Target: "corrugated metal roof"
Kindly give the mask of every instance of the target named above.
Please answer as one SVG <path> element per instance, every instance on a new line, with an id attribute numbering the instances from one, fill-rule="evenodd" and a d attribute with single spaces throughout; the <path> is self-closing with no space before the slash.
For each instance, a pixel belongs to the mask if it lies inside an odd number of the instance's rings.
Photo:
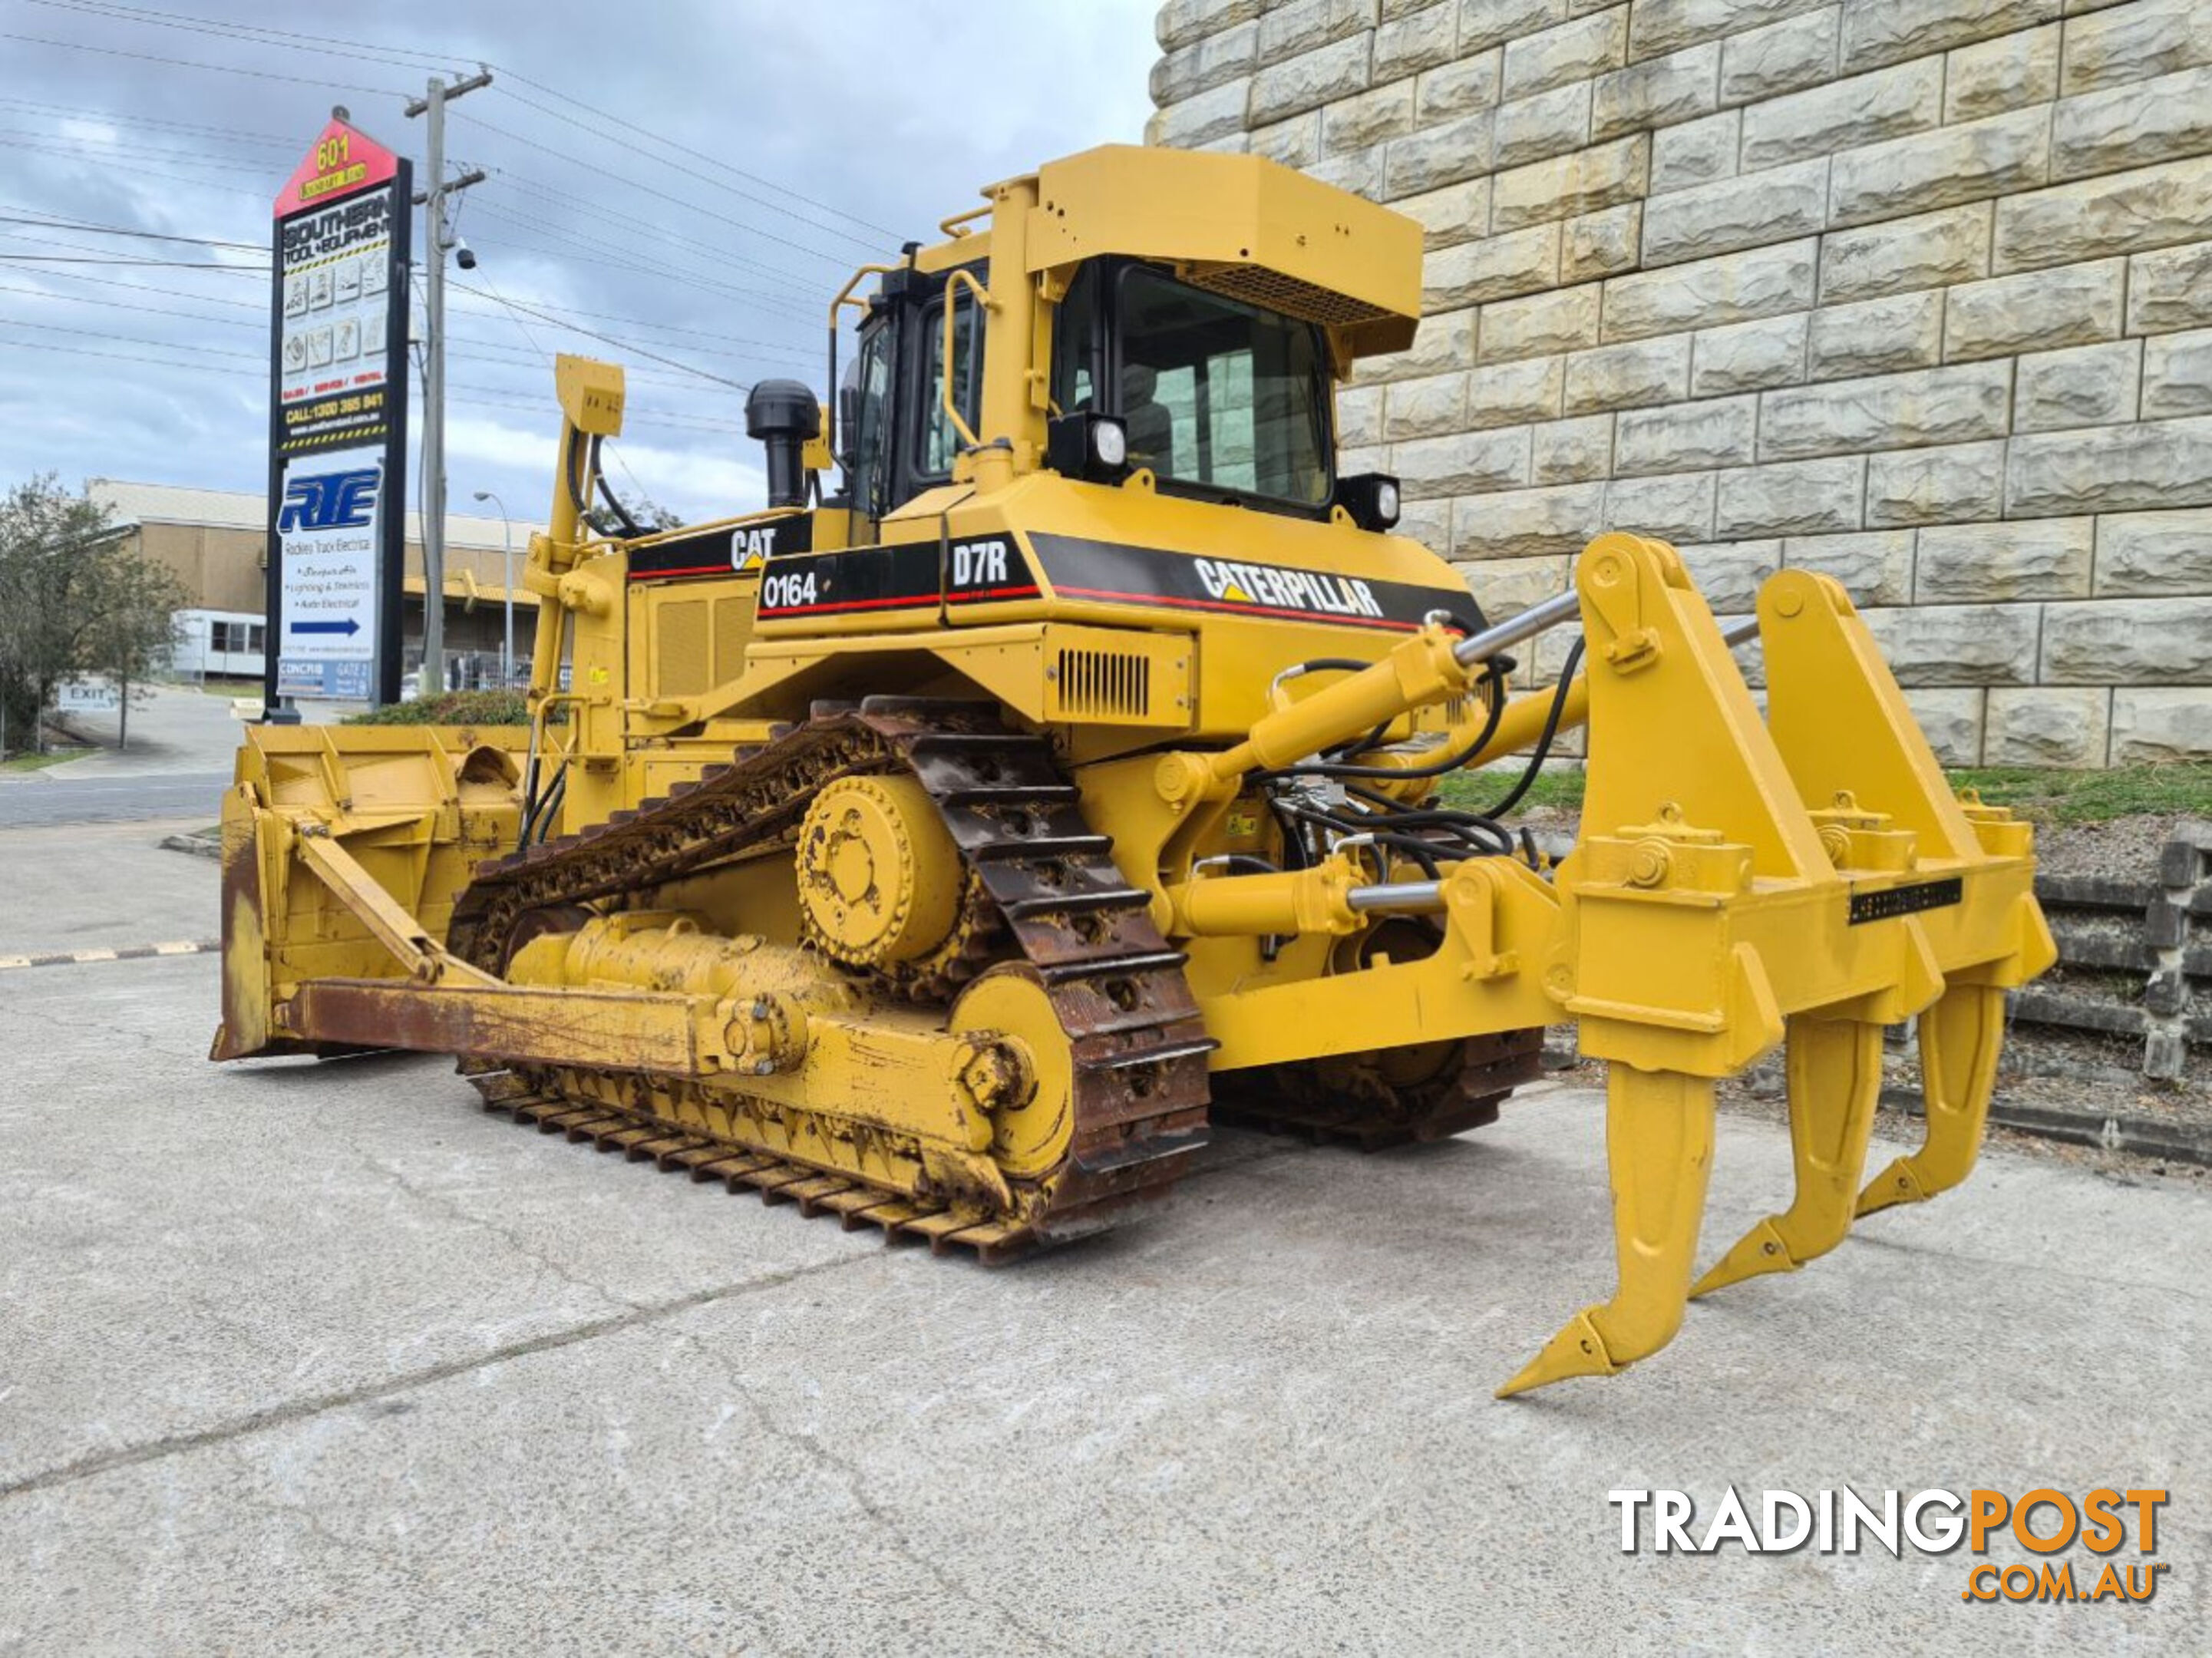
<path id="1" fill-rule="evenodd" d="M 194 487 L 94 478 L 87 486 L 92 500 L 110 507 L 116 521 L 169 524 L 258 531 L 267 524 L 265 496 L 258 492 L 225 491 Z M 501 519 L 449 513 L 446 519 L 447 546 L 499 551 L 505 544 Z M 543 524 L 518 518 L 513 521 L 513 545 L 518 555 L 526 550 L 531 535 L 544 529 Z M 419 544 L 421 537 L 419 513 L 408 512 L 405 533 L 409 542 Z"/>

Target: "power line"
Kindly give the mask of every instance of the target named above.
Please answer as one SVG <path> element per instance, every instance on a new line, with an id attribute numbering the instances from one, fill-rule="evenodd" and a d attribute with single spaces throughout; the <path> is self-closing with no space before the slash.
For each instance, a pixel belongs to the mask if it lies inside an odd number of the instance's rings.
<path id="1" fill-rule="evenodd" d="M 250 133 L 239 129 L 173 121 L 78 105 L 57 105 L 0 97 L 0 106 L 33 114 L 94 121 L 118 126 L 180 131 L 225 142 L 295 150 L 297 140 L 270 134 Z"/>
<path id="2" fill-rule="evenodd" d="M 153 232 L 76 220 L 0 216 L 0 222 L 113 235 L 265 253 L 265 246 Z"/>
<path id="3" fill-rule="evenodd" d="M 27 0 L 31 3 L 97 16 L 243 40 L 283 49 L 310 51 L 407 68 L 424 66 L 435 70 L 453 61 L 443 55 L 289 31 L 270 27 L 110 3 L 106 0 Z"/>
<path id="4" fill-rule="evenodd" d="M 374 87 L 173 57 L 169 55 L 133 52 L 120 48 L 95 46 L 87 42 L 58 39 L 1 31 L 0 39 L 68 50 L 74 50 L 160 64 L 165 67 L 198 69 L 335 90 L 362 93 L 374 96 L 403 97 L 406 95 L 386 87 Z"/>

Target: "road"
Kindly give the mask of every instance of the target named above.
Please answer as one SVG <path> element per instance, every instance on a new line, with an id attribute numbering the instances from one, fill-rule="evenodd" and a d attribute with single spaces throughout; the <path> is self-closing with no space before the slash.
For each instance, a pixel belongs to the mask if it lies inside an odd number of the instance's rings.
<path id="1" fill-rule="evenodd" d="M 76 765 L 66 765 L 48 772 L 18 775 L 0 783 L 0 828 L 117 823 L 191 817 L 197 828 L 214 823 L 219 815 L 221 798 L 232 780 L 229 769 L 148 775 L 70 776 Z"/>
<path id="2" fill-rule="evenodd" d="M 209 1066 L 219 963 L 199 956 L 0 972 L 0 1654 L 487 1652 L 1528 1653 L 2202 1651 L 2212 1581 L 2212 1191 L 2204 1181 L 1991 1147 L 1973 1182 L 1939 1203 L 1870 1218 L 1833 1257 L 1697 1305 L 1674 1346 L 1628 1375 L 1498 1403 L 1489 1391 L 1611 1275 L 1601 1097 L 1553 1085 L 1462 1140 L 1369 1157 L 1225 1133 L 1167 1214 L 999 1272 L 880 1242 L 494 1120 L 437 1058 Z M 1622 1554 L 1610 1490 L 1686 1489 L 1709 1516 L 1727 1485 L 1761 1491 L 2166 1487 L 2160 1594 L 2145 1606 L 1966 1604 L 1970 1554 Z M 0 938 L 153 943 L 213 903 L 212 861 L 129 847 L 124 830 L 0 832 L 14 893 Z M 1705 1239 L 1714 1251 L 1783 1196 L 1790 1158 L 1778 1125 L 1732 1114 L 1722 1121 Z M 82 890 L 102 864 L 131 903 Z"/>

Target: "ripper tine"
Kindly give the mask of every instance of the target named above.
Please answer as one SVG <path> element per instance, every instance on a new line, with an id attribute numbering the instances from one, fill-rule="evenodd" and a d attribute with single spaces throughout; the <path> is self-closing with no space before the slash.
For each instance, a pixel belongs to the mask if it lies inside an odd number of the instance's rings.
<path id="1" fill-rule="evenodd" d="M 1762 1219 L 1697 1282 L 1692 1298 L 1755 1276 L 1793 1271 L 1832 1249 L 1849 1232 L 1881 1082 L 1882 1025 L 1878 1023 L 1800 1015 L 1789 1019 L 1786 1058 L 1795 1181 L 1795 1197 L 1789 1211 Z"/>
<path id="2" fill-rule="evenodd" d="M 1954 987 L 1920 1018 L 1918 1025 L 1927 1128 L 1920 1151 L 1896 1160 L 1860 1194 L 1856 1212 L 1862 1217 L 1893 1206 L 1923 1201 L 1963 1182 L 1975 1164 L 1984 1134 L 2003 1029 L 2005 991 L 1994 985 L 1968 984 Z"/>
<path id="3" fill-rule="evenodd" d="M 1497 1391 L 1500 1399 L 1579 1376 L 1611 1376 L 1667 1345 L 1682 1324 L 1711 1168 L 1714 1135 L 1714 1080 L 1674 1072 L 1646 1072 L 1616 1061 L 1608 1066 L 1607 1148 L 1613 1197 L 1619 1285 L 1611 1300 L 1577 1313 L 1523 1370 Z"/>

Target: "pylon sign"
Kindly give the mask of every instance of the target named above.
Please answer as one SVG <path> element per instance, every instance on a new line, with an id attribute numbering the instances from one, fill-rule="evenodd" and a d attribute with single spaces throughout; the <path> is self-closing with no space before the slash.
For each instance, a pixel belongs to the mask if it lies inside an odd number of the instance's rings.
<path id="1" fill-rule="evenodd" d="M 400 695 L 407 407 L 408 281 L 412 192 L 410 163 L 333 118 L 280 191 L 274 204 L 265 704 L 273 710 L 284 697 L 393 702 Z"/>

